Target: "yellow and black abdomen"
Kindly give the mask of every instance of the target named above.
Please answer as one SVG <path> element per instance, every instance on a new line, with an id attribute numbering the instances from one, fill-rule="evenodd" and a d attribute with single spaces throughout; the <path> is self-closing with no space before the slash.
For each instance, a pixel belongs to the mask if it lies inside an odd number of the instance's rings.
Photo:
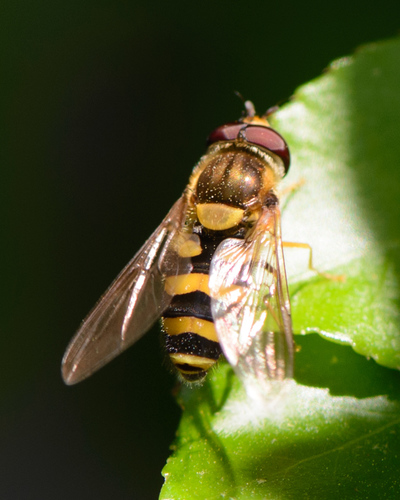
<path id="1" fill-rule="evenodd" d="M 172 362 L 187 381 L 200 381 L 222 353 L 212 317 L 210 291 L 208 285 L 210 263 L 219 244 L 228 237 L 243 238 L 247 229 L 256 218 L 270 188 L 264 190 L 264 164 L 253 151 L 242 148 L 235 142 L 203 159 L 199 165 L 200 173 L 194 175 L 189 184 L 189 191 L 193 193 L 194 207 L 198 224 L 193 232 L 198 236 L 200 245 L 194 244 L 189 240 L 178 250 L 186 257 L 190 257 L 193 268 L 190 273 L 166 278 L 165 289 L 173 298 L 163 317 L 166 348 Z"/>
<path id="2" fill-rule="evenodd" d="M 165 289 L 174 294 L 173 298 L 162 319 L 165 336 L 165 346 L 172 362 L 184 379 L 190 382 L 200 381 L 204 378 L 208 370 L 214 365 L 221 355 L 221 351 L 211 312 L 211 301 L 208 283 L 210 263 L 215 250 L 223 238 L 206 236 L 199 234 L 201 249 L 201 253 L 191 258 L 193 270 L 188 274 L 166 278 Z"/>

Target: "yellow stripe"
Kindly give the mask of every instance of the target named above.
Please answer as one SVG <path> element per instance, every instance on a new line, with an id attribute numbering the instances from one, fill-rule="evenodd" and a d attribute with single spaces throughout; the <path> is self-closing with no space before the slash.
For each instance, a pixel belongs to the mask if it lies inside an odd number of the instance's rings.
<path id="1" fill-rule="evenodd" d="M 165 288 L 166 292 L 170 295 L 179 295 L 199 291 L 206 293 L 208 295 L 210 295 L 210 292 L 208 284 L 208 275 L 200 273 L 193 273 L 189 274 L 167 277 L 165 281 Z"/>
<path id="2" fill-rule="evenodd" d="M 206 371 L 210 369 L 216 362 L 216 360 L 188 354 L 172 353 L 170 355 L 171 360 L 175 364 L 187 364 L 191 366 L 200 368 Z M 179 370 L 185 373 L 192 374 L 195 372 L 189 371 L 182 370 L 179 366 Z"/>
<path id="3" fill-rule="evenodd" d="M 238 225 L 243 219 L 245 210 L 220 203 L 204 203 L 196 205 L 198 219 L 203 226 L 209 229 L 219 231 L 229 229 Z"/>
<path id="4" fill-rule="evenodd" d="M 217 334 L 213 323 L 209 321 L 204 320 L 193 317 L 179 317 L 175 318 L 163 318 L 163 327 L 165 331 L 168 335 L 177 335 L 188 332 L 194 333 L 198 335 L 213 341 L 218 342 Z"/>
<path id="5" fill-rule="evenodd" d="M 186 241 L 179 247 L 178 254 L 180 257 L 185 258 L 194 257 L 200 255 L 202 252 L 202 248 L 198 241 L 195 241 L 191 239 L 190 239 Z M 199 239 L 198 236 L 197 239 Z"/>

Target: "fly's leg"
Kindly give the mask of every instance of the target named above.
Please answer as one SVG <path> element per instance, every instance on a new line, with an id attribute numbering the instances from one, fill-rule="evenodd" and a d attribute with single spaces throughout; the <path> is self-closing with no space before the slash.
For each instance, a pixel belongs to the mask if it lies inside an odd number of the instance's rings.
<path id="1" fill-rule="evenodd" d="M 282 246 L 289 248 L 298 248 L 305 249 L 309 250 L 309 259 L 308 268 L 315 273 L 323 278 L 335 281 L 343 282 L 347 279 L 345 275 L 334 275 L 329 273 L 325 273 L 320 271 L 313 266 L 312 249 L 311 245 L 306 243 L 290 242 L 282 242 Z M 304 178 L 301 179 L 285 188 L 280 194 L 285 198 L 282 208 L 282 211 L 286 207 L 290 200 L 297 190 L 301 188 L 306 182 Z"/>
<path id="2" fill-rule="evenodd" d="M 288 205 L 292 197 L 296 192 L 299 189 L 306 183 L 305 179 L 301 178 L 300 180 L 288 186 L 280 192 L 280 197 L 284 199 L 282 205 L 282 211 L 284 211 L 286 206 Z"/>
<path id="3" fill-rule="evenodd" d="M 305 249 L 309 250 L 309 261 L 308 266 L 309 270 L 313 271 L 318 275 L 327 279 L 335 281 L 343 282 L 347 279 L 345 275 L 334 275 L 329 273 L 325 273 L 320 271 L 313 266 L 312 249 L 310 245 L 306 243 L 290 242 L 282 242 L 283 247 L 290 248 L 298 248 Z"/>

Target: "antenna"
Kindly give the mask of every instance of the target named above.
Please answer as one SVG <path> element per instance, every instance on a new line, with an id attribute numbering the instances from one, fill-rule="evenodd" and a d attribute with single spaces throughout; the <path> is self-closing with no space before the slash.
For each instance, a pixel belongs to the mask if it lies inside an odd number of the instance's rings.
<path id="1" fill-rule="evenodd" d="M 241 93 L 237 91 L 233 92 L 240 98 L 243 103 L 244 106 L 246 111 L 246 116 L 252 118 L 256 115 L 255 107 L 254 106 L 253 102 L 249 100 L 245 100 Z"/>

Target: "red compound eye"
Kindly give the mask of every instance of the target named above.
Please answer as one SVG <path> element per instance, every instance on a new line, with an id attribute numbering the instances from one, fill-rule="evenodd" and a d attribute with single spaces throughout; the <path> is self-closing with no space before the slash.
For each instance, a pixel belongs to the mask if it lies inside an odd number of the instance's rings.
<path id="1" fill-rule="evenodd" d="M 280 134 L 271 128 L 260 125 L 253 125 L 240 122 L 232 122 L 219 127 L 212 132 L 209 136 L 207 142 L 208 145 L 221 141 L 232 141 L 240 137 L 241 139 L 266 149 L 275 154 L 282 159 L 285 169 L 285 175 L 288 171 L 290 163 L 290 153 L 286 142 Z"/>
<path id="2" fill-rule="evenodd" d="M 215 142 L 221 141 L 225 141 L 234 140 L 237 138 L 240 131 L 247 126 L 245 123 L 239 122 L 232 122 L 219 127 L 212 132 L 208 137 L 207 144 L 209 145 Z"/>
<path id="3" fill-rule="evenodd" d="M 241 136 L 249 142 L 264 148 L 272 152 L 281 158 L 285 167 L 285 174 L 288 171 L 290 163 L 290 153 L 286 142 L 281 135 L 271 128 L 262 126 L 249 124 L 246 128 L 241 131 Z"/>

